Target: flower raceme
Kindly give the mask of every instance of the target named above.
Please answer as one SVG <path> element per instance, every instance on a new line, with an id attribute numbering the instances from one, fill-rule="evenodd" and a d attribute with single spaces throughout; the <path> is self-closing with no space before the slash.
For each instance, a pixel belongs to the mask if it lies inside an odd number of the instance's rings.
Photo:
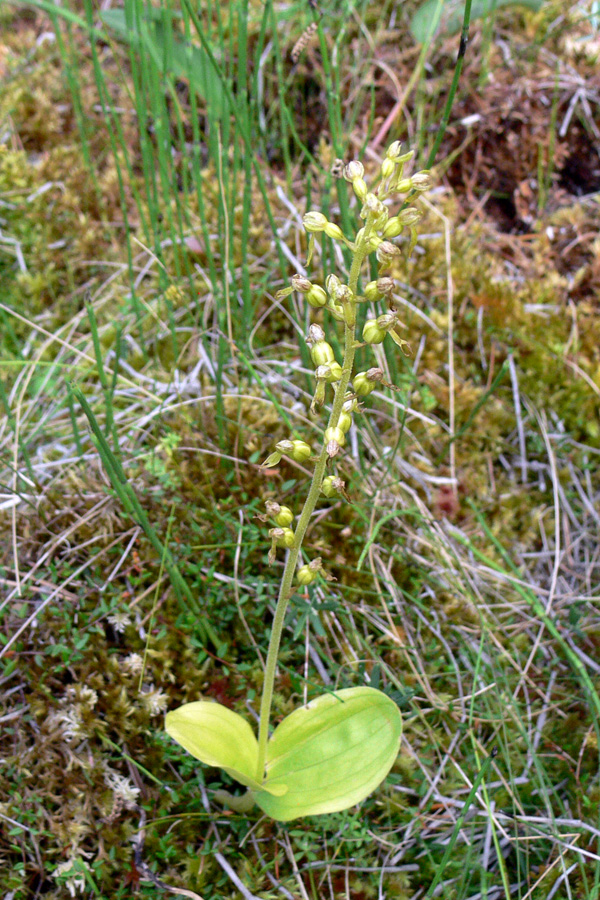
<path id="1" fill-rule="evenodd" d="M 267 470 L 285 459 L 313 467 L 313 477 L 300 515 L 276 501 L 268 499 L 262 521 L 271 520 L 269 563 L 274 563 L 279 551 L 286 556 L 265 667 L 257 737 L 246 719 L 220 704 L 202 700 L 186 704 L 167 714 L 166 729 L 173 739 L 206 765 L 219 767 L 247 790 L 242 798 L 220 791 L 217 798 L 246 813 L 255 803 L 267 816 L 280 821 L 343 810 L 363 800 L 382 783 L 397 758 L 403 725 L 398 707 L 386 693 L 364 685 L 321 694 L 283 719 L 269 738 L 269 724 L 278 657 L 286 610 L 294 590 L 305 590 L 321 578 L 333 581 L 318 557 L 302 565 L 300 554 L 306 530 L 319 498 L 337 502 L 349 499 L 339 470 L 348 436 L 363 399 L 384 383 L 380 367 L 353 373 L 356 348 L 381 344 L 389 337 L 404 350 L 406 343 L 396 332 L 401 326 L 394 305 L 393 268 L 402 252 L 394 240 L 409 231 L 409 255 L 417 239 L 416 226 L 422 213 L 414 207 L 407 207 L 392 216 L 386 203 L 393 195 L 424 192 L 431 186 L 431 175 L 425 171 L 406 177 L 403 168 L 412 156 L 396 141 L 389 146 L 380 167 L 378 187 L 370 192 L 361 161 L 348 162 L 343 172 L 358 201 L 362 226 L 351 241 L 321 211 L 308 211 L 302 220 L 309 239 L 308 264 L 313 255 L 316 236 L 323 235 L 351 249 L 352 261 L 347 278 L 330 273 L 323 288 L 300 273 L 292 277 L 290 286 L 275 295 L 279 301 L 296 290 L 314 310 L 325 308 L 344 329 L 344 356 L 338 360 L 321 324 L 312 324 L 307 339 L 315 372 L 315 389 L 310 412 L 325 408 L 330 391 L 332 395 L 320 448 L 314 451 L 309 442 L 293 437 L 279 441 L 262 465 Z M 387 303 L 387 311 L 368 315 L 362 331 L 362 343 L 355 338 L 357 304 Z M 359 279 L 369 255 L 375 254 L 379 274 L 359 292 Z"/>

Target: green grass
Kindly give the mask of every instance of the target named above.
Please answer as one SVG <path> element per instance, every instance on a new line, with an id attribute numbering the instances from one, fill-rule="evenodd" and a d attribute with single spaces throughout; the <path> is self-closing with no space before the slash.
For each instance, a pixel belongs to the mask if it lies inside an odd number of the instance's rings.
<path id="1" fill-rule="evenodd" d="M 299 218 L 307 208 L 323 208 L 349 232 L 356 216 L 346 186 L 328 172 L 333 158 L 362 154 L 367 171 L 376 169 L 370 147 L 392 104 L 380 63 L 397 65 L 402 86 L 419 60 L 407 28 L 414 5 L 341 3 L 322 11 L 317 34 L 294 68 L 289 50 L 316 14 L 304 3 L 164 4 L 153 26 L 143 4 L 126 2 L 124 20 L 140 24 L 147 53 L 102 22 L 93 4 L 14 6 L 2 13 L 5 88 L 0 104 L 1 347 L 0 514 L 3 531 L 0 670 L 2 736 L 0 886 L 15 899 L 66 896 L 68 889 L 52 873 L 72 858 L 89 897 L 157 896 L 156 880 L 204 897 L 467 898 L 597 898 L 600 884 L 599 826 L 598 425 L 600 319 L 594 299 L 594 254 L 571 256 L 598 229 L 594 200 L 553 202 L 562 158 L 540 157 L 539 221 L 526 241 L 497 233 L 491 221 L 473 217 L 466 193 L 431 192 L 430 202 L 451 221 L 453 308 L 448 308 L 445 246 L 440 217 L 428 212 L 417 251 L 396 273 L 402 289 L 410 357 L 391 349 L 377 357 L 392 384 L 370 397 L 342 466 L 351 502 L 321 502 L 305 545 L 338 578 L 295 597 L 289 612 L 273 706 L 277 719 L 322 689 L 376 683 L 399 701 L 406 721 L 401 753 L 387 781 L 360 809 L 281 825 L 221 810 L 211 798 L 228 778 L 188 757 L 163 731 L 163 711 L 203 695 L 249 716 L 256 715 L 280 565 L 267 566 L 269 542 L 257 515 L 270 497 L 297 510 L 306 492 L 306 468 L 286 463 L 265 474 L 259 464 L 283 436 L 319 437 L 321 423 L 308 414 L 312 377 L 303 339 L 310 318 L 296 296 L 276 304 L 274 296 L 307 256 Z M 432 43 L 405 110 L 381 144 L 399 136 L 418 148 L 424 166 L 446 108 L 458 44 L 456 38 Z M 497 14 L 501 37 L 533 84 L 537 64 L 527 47 L 550 47 L 561 65 L 589 72 L 581 58 L 564 60 L 553 4 L 512 30 L 510 13 Z M 460 105 L 472 90 L 485 102 L 487 85 L 477 66 L 503 79 L 493 34 L 476 27 L 454 103 Z M 551 77 L 547 124 L 554 153 L 566 108 Z M 196 47 L 195 72 L 173 74 L 174 61 L 185 44 Z M 327 242 L 309 270 L 319 282 L 336 257 Z M 57 39 L 36 45 L 36 36 L 50 29 Z"/>

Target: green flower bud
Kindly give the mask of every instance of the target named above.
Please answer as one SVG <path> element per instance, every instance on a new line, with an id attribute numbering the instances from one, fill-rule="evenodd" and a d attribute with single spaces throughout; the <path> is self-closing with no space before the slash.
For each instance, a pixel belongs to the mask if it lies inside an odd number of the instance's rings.
<path id="1" fill-rule="evenodd" d="M 314 308 L 319 308 L 325 306 L 327 299 L 327 295 L 323 288 L 317 285 L 312 285 L 310 289 L 306 294 L 306 299 L 310 306 Z"/>
<path id="2" fill-rule="evenodd" d="M 336 476 L 327 476 L 323 481 L 321 490 L 325 497 L 330 498 L 338 494 L 344 494 L 345 483 L 342 479 Z"/>
<path id="3" fill-rule="evenodd" d="M 317 576 L 317 574 L 323 570 L 322 561 L 320 557 L 317 557 L 308 564 L 303 566 L 298 570 L 297 577 L 300 584 L 306 585 L 314 581 Z M 330 577 L 325 575 L 325 576 L 330 581 Z"/>
<path id="4" fill-rule="evenodd" d="M 357 178 L 353 180 L 352 186 L 355 194 L 359 200 L 364 201 L 368 193 L 368 187 L 365 181 L 361 178 Z"/>
<path id="5" fill-rule="evenodd" d="M 430 189 L 433 183 L 433 178 L 428 170 L 423 170 L 412 175 L 410 179 L 412 188 L 417 191 L 421 192 Z"/>
<path id="6" fill-rule="evenodd" d="M 284 528 L 289 526 L 293 522 L 294 516 L 290 508 L 286 506 L 282 506 L 277 502 L 268 500 L 265 505 L 268 515 L 275 521 L 278 526 Z"/>
<path id="7" fill-rule="evenodd" d="M 317 211 L 308 211 L 303 218 L 303 222 L 305 229 L 308 233 L 318 233 L 324 231 L 328 221 L 325 215 Z"/>
<path id="8" fill-rule="evenodd" d="M 338 422 L 338 428 L 345 434 L 347 433 L 352 425 L 352 416 L 347 412 L 341 412 Z"/>
<path id="9" fill-rule="evenodd" d="M 312 454 L 311 447 L 306 442 L 299 440 L 293 440 L 293 449 L 289 455 L 297 462 L 301 463 L 307 461 Z"/>
<path id="10" fill-rule="evenodd" d="M 294 546 L 295 540 L 295 535 L 293 531 L 288 527 L 283 527 L 279 529 L 273 529 L 273 531 L 281 531 L 282 533 L 277 539 L 277 543 L 279 547 L 290 549 Z"/>
<path id="11" fill-rule="evenodd" d="M 386 151 L 386 158 L 394 162 L 397 162 L 400 156 L 402 145 L 401 141 L 396 140 L 390 144 Z"/>
<path id="12" fill-rule="evenodd" d="M 312 451 L 310 447 L 306 442 L 299 440 L 291 440 L 283 440 L 276 444 L 276 449 L 280 454 L 284 454 L 299 462 L 304 462 L 311 457 Z"/>
<path id="13" fill-rule="evenodd" d="M 346 441 L 345 435 L 340 427 L 331 427 L 326 429 L 325 434 L 325 439 L 327 443 L 333 442 L 337 443 L 340 447 L 344 446 Z"/>
<path id="14" fill-rule="evenodd" d="M 362 335 L 365 342 L 369 344 L 377 344 L 382 343 L 385 338 L 387 331 L 379 326 L 377 319 L 370 319 L 365 322 Z"/>
<path id="15" fill-rule="evenodd" d="M 321 366 L 328 365 L 335 362 L 335 355 L 333 349 L 330 344 L 325 341 L 321 340 L 313 345 L 310 350 L 311 358 L 315 366 Z"/>
<path id="16" fill-rule="evenodd" d="M 270 530 L 269 535 L 271 539 L 271 547 L 268 558 L 271 565 L 274 562 L 276 557 L 276 547 L 290 549 L 294 546 L 295 540 L 295 536 L 293 531 L 289 528 L 284 528 L 278 527 Z"/>
<path id="17" fill-rule="evenodd" d="M 398 181 L 394 187 L 394 191 L 398 193 L 408 193 L 412 188 L 411 178 L 405 178 Z"/>
<path id="18" fill-rule="evenodd" d="M 327 236 L 335 240 L 344 241 L 344 235 L 340 227 L 333 223 L 327 222 L 323 230 Z"/>
<path id="19" fill-rule="evenodd" d="M 364 293 L 364 297 L 369 301 L 373 303 L 381 299 L 383 295 L 379 290 L 377 285 L 377 281 L 371 281 L 365 286 Z"/>
<path id="20" fill-rule="evenodd" d="M 385 240 L 396 237 L 400 235 L 404 226 L 398 215 L 389 219 L 383 229 L 382 236 Z"/>
<path id="21" fill-rule="evenodd" d="M 330 364 L 318 366 L 315 373 L 318 380 L 331 384 L 339 381 L 342 376 L 342 368 L 340 364 L 334 361 Z"/>
<path id="22" fill-rule="evenodd" d="M 297 579 L 299 584 L 305 586 L 311 584 L 317 577 L 317 572 L 311 569 L 309 565 L 304 565 L 298 570 L 297 575 Z"/>
<path id="23" fill-rule="evenodd" d="M 364 372 L 358 373 L 353 380 L 353 390 L 357 396 L 366 396 L 374 390 L 383 378 L 383 371 L 378 368 L 372 368 Z"/>
<path id="24" fill-rule="evenodd" d="M 391 159 L 385 158 L 381 165 L 381 174 L 384 181 L 392 175 L 395 171 L 396 166 L 395 162 Z"/>

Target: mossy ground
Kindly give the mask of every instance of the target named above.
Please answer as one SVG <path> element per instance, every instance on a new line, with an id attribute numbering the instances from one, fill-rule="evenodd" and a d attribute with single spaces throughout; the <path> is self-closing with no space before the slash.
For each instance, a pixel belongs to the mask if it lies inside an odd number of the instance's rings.
<path id="1" fill-rule="evenodd" d="M 203 160 L 201 193 L 182 189 L 189 174 L 173 153 L 178 184 L 168 204 L 146 195 L 142 139 L 130 108 L 128 55 L 114 44 L 102 56 L 132 167 L 116 166 L 85 35 L 72 29 L 85 143 L 54 27 L 43 13 L 7 7 L 1 18 L 0 282 L 3 593 L 0 888 L 13 899 L 67 897 L 70 889 L 95 897 L 156 896 L 157 880 L 205 897 L 417 898 L 431 885 L 479 767 L 493 748 L 499 751 L 462 824 L 443 878 L 443 897 L 598 897 L 598 823 L 600 426 L 599 124 L 594 36 L 576 3 L 561 22 L 562 4 L 548 3 L 540 13 L 499 15 L 490 35 L 477 23 L 414 257 L 398 266 L 410 355 L 379 347 L 376 358 L 399 391 L 383 390 L 369 400 L 341 466 L 351 502 L 323 502 L 305 545 L 337 579 L 295 598 L 282 651 L 274 713 L 279 718 L 323 686 L 384 682 L 406 714 L 402 751 L 389 779 L 360 809 L 283 825 L 219 810 L 210 798 L 226 778 L 189 757 L 163 733 L 164 711 L 202 695 L 255 719 L 281 561 L 269 568 L 266 530 L 255 517 L 268 497 L 300 510 L 309 470 L 286 462 L 266 473 L 259 466 L 277 440 L 292 434 L 317 443 L 323 422 L 309 413 L 311 378 L 303 341 L 308 312 L 295 298 L 278 305 L 273 298 L 284 281 L 256 172 L 249 181 L 248 206 L 212 159 Z M 335 157 L 321 46 L 311 42 L 285 86 L 305 153 L 279 142 L 277 104 L 284 82 L 266 79 L 265 107 L 272 138 L 261 161 L 272 216 L 292 258 L 307 259 L 298 216 L 325 196 L 336 218 L 339 188 L 326 171 Z M 396 99 L 384 77 L 390 68 L 405 85 L 416 59 L 407 18 L 387 5 L 385 17 L 365 8 L 338 46 L 342 124 L 348 159 L 362 146 L 368 127 L 375 148 L 405 133 L 400 119 L 377 141 Z M 82 411 L 67 388 L 83 390 L 155 529 L 172 553 L 201 610 L 178 598 L 161 560 L 112 491 Z M 419 152 L 449 87 L 456 37 L 438 41 L 405 112 Z M 376 50 L 371 87 L 354 73 L 366 32 Z M 164 240 L 182 205 L 193 226 L 179 244 Z M 182 84 L 177 95 L 188 139 L 193 134 L 188 93 Z M 333 256 L 327 244 L 310 269 L 319 280 Z M 300 34 L 285 17 L 283 60 Z M 324 37 L 331 52 L 340 11 L 333 10 Z M 258 6 L 248 45 L 260 42 Z M 230 50 L 235 34 L 225 20 L 221 37 Z M 232 143 L 221 156 L 226 168 L 238 151 Z M 165 229 L 149 243 L 145 222 Z M 336 325 L 323 320 L 334 343 Z"/>

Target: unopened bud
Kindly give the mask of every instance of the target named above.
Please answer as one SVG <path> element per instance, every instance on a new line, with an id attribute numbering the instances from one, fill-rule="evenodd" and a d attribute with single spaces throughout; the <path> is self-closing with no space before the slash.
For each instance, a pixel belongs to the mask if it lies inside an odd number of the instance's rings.
<path id="1" fill-rule="evenodd" d="M 299 440 L 293 440 L 293 449 L 289 455 L 297 462 L 304 462 L 308 460 L 312 454 L 311 447 L 306 442 Z"/>
<path id="2" fill-rule="evenodd" d="M 395 172 L 396 166 L 395 162 L 391 159 L 385 158 L 381 165 L 381 176 L 384 181 L 391 176 Z"/>
<path id="3" fill-rule="evenodd" d="M 282 528 L 288 527 L 292 522 L 294 518 L 293 513 L 289 507 L 282 506 L 275 501 L 268 500 L 265 505 L 268 515 L 273 518 L 277 525 Z"/>
<path id="4" fill-rule="evenodd" d="M 349 182 L 353 182 L 355 178 L 364 178 L 364 166 L 359 160 L 352 160 L 345 166 L 344 173 L 344 178 Z"/>
<path id="5" fill-rule="evenodd" d="M 317 572 L 311 569 L 309 565 L 304 565 L 298 570 L 297 575 L 298 584 L 306 586 L 312 583 L 317 577 Z"/>
<path id="6" fill-rule="evenodd" d="M 315 373 L 317 380 L 332 384 L 338 382 L 342 376 L 342 368 L 340 364 L 334 361 L 331 364 L 318 366 Z"/>
<path id="7" fill-rule="evenodd" d="M 383 295 L 381 291 L 378 289 L 378 285 L 377 281 L 371 281 L 365 286 L 364 293 L 364 297 L 369 301 L 374 303 L 381 299 Z"/>
<path id="8" fill-rule="evenodd" d="M 284 528 L 288 527 L 293 522 L 294 518 L 293 513 L 290 508 L 285 506 L 281 507 L 280 511 L 274 518 L 277 525 Z"/>
<path id="9" fill-rule="evenodd" d="M 331 273 L 327 278 L 325 284 L 326 289 L 330 296 L 335 300 L 335 295 L 337 291 L 341 286 L 341 282 L 337 275 Z"/>
<path id="10" fill-rule="evenodd" d="M 308 211 L 303 218 L 303 223 L 305 228 L 308 233 L 318 233 L 324 231 L 328 221 L 325 215 L 317 211 Z"/>
<path id="11" fill-rule="evenodd" d="M 295 540 L 295 535 L 293 531 L 287 527 L 280 529 L 283 533 L 278 540 L 279 546 L 287 548 L 293 548 Z"/>
<path id="12" fill-rule="evenodd" d="M 419 210 L 413 207 L 408 207 L 399 213 L 398 218 L 404 226 L 410 227 L 415 225 L 422 217 L 423 213 Z"/>
<path id="13" fill-rule="evenodd" d="M 378 291 L 382 294 L 386 296 L 392 294 L 395 288 L 395 284 L 394 279 L 387 276 L 383 276 L 378 278 L 376 283 Z"/>
<path id="14" fill-rule="evenodd" d="M 318 343 L 325 340 L 325 333 L 322 327 L 318 324 L 315 323 L 310 325 L 306 341 L 309 345 Z"/>
<path id="15" fill-rule="evenodd" d="M 367 195 L 368 191 L 368 187 L 365 181 L 361 178 L 355 178 L 352 183 L 353 190 L 355 194 L 359 200 L 363 201 Z"/>
<path id="16" fill-rule="evenodd" d="M 323 230 L 326 235 L 334 240 L 343 241 L 345 236 L 339 226 L 328 221 Z"/>
<path id="17" fill-rule="evenodd" d="M 357 396 L 366 396 L 374 390 L 383 378 L 383 371 L 378 368 L 371 368 L 365 372 L 361 372 L 356 375 L 353 380 L 353 390 Z"/>
<path id="18" fill-rule="evenodd" d="M 389 264 L 400 255 L 400 249 L 389 241 L 385 240 L 378 245 L 376 252 L 377 260 L 383 264 Z"/>
<path id="19" fill-rule="evenodd" d="M 336 476 L 327 476 L 323 481 L 321 489 L 326 498 L 330 498 L 338 494 L 344 494 L 345 483 L 342 479 Z"/>
<path id="20" fill-rule="evenodd" d="M 352 416 L 347 412 L 341 412 L 338 422 L 338 428 L 345 434 L 347 433 L 352 425 Z"/>
<path id="21" fill-rule="evenodd" d="M 281 440 L 276 446 L 276 450 L 283 454 L 290 457 L 298 462 L 304 462 L 310 458 L 312 451 L 310 447 L 306 442 L 299 440 Z"/>
<path id="22" fill-rule="evenodd" d="M 382 343 L 386 336 L 387 331 L 380 326 L 377 319 L 370 319 L 365 322 L 363 329 L 362 336 L 364 341 L 369 344 L 377 344 Z"/>
<path id="23" fill-rule="evenodd" d="M 412 188 L 411 178 L 405 178 L 400 180 L 396 183 L 394 187 L 394 191 L 398 193 L 408 193 Z"/>
<path id="24" fill-rule="evenodd" d="M 281 547 L 289 549 L 294 545 L 295 536 L 291 529 L 277 527 L 269 530 L 269 535 L 271 539 L 271 545 L 268 557 L 268 561 L 271 566 L 274 563 L 276 558 L 276 551 L 277 547 Z"/>
<path id="25" fill-rule="evenodd" d="M 324 289 L 317 285 L 312 285 L 310 289 L 306 294 L 306 299 L 310 306 L 314 308 L 319 308 L 325 306 L 327 301 L 327 295 Z"/>
<path id="26" fill-rule="evenodd" d="M 400 156 L 402 145 L 401 141 L 396 140 L 390 144 L 386 151 L 386 158 L 396 162 Z"/>
<path id="27" fill-rule="evenodd" d="M 335 362 L 335 355 L 333 349 L 330 344 L 325 341 L 319 341 L 311 347 L 310 352 L 311 358 L 315 366 L 321 366 L 328 365 Z"/>
<path id="28" fill-rule="evenodd" d="M 343 431 L 340 427 L 331 427 L 326 429 L 325 434 L 325 439 L 327 443 L 335 442 L 341 447 L 345 445 L 346 440 L 345 435 Z"/>
<path id="29" fill-rule="evenodd" d="M 433 178 L 428 170 L 423 170 L 412 175 L 410 181 L 413 189 L 420 192 L 430 189 L 433 183 Z"/>
<path id="30" fill-rule="evenodd" d="M 400 235 L 404 227 L 403 223 L 399 216 L 396 216 L 389 219 L 384 227 L 382 234 L 383 238 L 387 240 L 396 237 Z"/>
<path id="31" fill-rule="evenodd" d="M 296 274 L 292 277 L 291 282 L 293 289 L 301 293 L 306 294 L 312 288 L 312 284 L 309 279 L 305 276 L 298 274 Z"/>

